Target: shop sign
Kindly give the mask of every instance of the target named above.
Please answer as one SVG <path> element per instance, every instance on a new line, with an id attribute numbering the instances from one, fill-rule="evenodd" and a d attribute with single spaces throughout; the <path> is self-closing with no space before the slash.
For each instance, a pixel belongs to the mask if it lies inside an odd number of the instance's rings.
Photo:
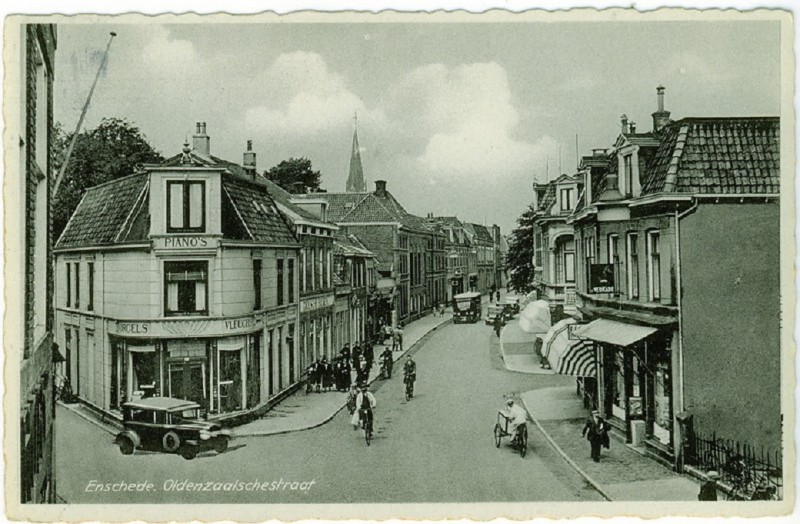
<path id="1" fill-rule="evenodd" d="M 589 293 L 613 293 L 615 289 L 614 268 L 614 264 L 590 264 L 589 278 L 590 282 L 589 289 Z"/>
<path id="2" fill-rule="evenodd" d="M 332 295 L 325 295 L 327 296 L 317 297 L 301 301 L 300 304 L 300 312 L 303 313 L 326 307 L 331 306 L 334 304 L 335 297 Z"/>
<path id="3" fill-rule="evenodd" d="M 157 239 L 156 249 L 181 249 L 185 248 L 192 249 L 215 248 L 214 238 L 202 236 L 168 236 Z"/>
<path id="4" fill-rule="evenodd" d="M 120 321 L 110 325 L 109 333 L 121 336 L 137 338 L 168 337 L 202 337 L 225 336 L 233 334 L 243 334 L 260 329 L 263 324 L 263 317 L 259 315 L 226 319 L 176 319 L 154 320 L 144 322 L 128 321 Z"/>

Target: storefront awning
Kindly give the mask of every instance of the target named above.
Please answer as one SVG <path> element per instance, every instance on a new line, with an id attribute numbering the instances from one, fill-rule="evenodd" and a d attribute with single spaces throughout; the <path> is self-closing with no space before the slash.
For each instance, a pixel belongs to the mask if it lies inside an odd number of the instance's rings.
<path id="1" fill-rule="evenodd" d="M 230 337 L 219 339 L 217 342 L 217 347 L 219 351 L 238 351 L 244 348 L 245 339 L 241 335 L 236 337 Z"/>
<path id="2" fill-rule="evenodd" d="M 569 334 L 570 326 L 576 323 L 574 319 L 569 318 L 558 322 L 549 330 L 543 339 L 542 353 L 548 360 L 552 370 L 559 374 L 586 377 L 596 377 L 596 365 L 594 351 L 594 343 L 588 340 L 570 339 Z"/>
<path id="3" fill-rule="evenodd" d="M 655 328 L 631 324 L 605 319 L 597 319 L 586 325 L 576 329 L 573 334 L 579 337 L 624 347 L 629 346 L 651 335 L 658 330 Z"/>

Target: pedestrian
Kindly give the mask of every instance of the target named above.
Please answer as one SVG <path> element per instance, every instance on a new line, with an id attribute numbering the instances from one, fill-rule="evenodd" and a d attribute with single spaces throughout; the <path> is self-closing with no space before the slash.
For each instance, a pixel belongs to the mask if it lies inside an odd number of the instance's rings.
<path id="1" fill-rule="evenodd" d="M 717 501 L 717 481 L 719 478 L 718 472 L 712 470 L 707 473 L 707 481 L 701 485 L 698 497 L 698 501 Z"/>
<path id="2" fill-rule="evenodd" d="M 393 351 L 397 350 L 403 352 L 403 336 L 402 325 L 398 323 L 398 326 L 394 329 L 393 334 L 393 342 L 392 349 Z"/>
<path id="3" fill-rule="evenodd" d="M 440 317 L 443 317 L 445 314 L 445 304 L 443 301 L 439 306 Z"/>
<path id="4" fill-rule="evenodd" d="M 496 301 L 499 305 L 500 299 L 500 291 L 498 290 L 495 293 Z"/>
<path id="5" fill-rule="evenodd" d="M 393 330 L 391 326 L 388 323 L 383 326 L 384 342 L 388 340 L 393 340 Z"/>
<path id="6" fill-rule="evenodd" d="M 317 368 L 316 380 L 315 384 L 317 392 L 321 392 L 323 387 L 323 380 L 325 373 L 325 366 L 326 362 L 324 358 L 318 359 Z"/>
<path id="7" fill-rule="evenodd" d="M 361 349 L 358 343 L 354 343 L 351 354 L 352 362 L 352 366 L 357 372 L 359 368 L 360 359 L 361 355 Z"/>
<path id="8" fill-rule="evenodd" d="M 587 439 L 590 443 L 591 453 L 591 457 L 594 462 L 599 462 L 601 446 L 609 447 L 609 439 L 607 423 L 600 417 L 598 410 L 593 410 L 590 417 L 588 417 L 582 431 L 582 435 L 587 437 Z"/>
<path id="9" fill-rule="evenodd" d="M 501 315 L 497 315 L 494 320 L 493 322 L 494 326 L 494 330 L 498 339 L 500 336 L 503 325 L 503 323 Z"/>
<path id="10" fill-rule="evenodd" d="M 367 384 L 369 377 L 369 371 L 366 365 L 366 360 L 362 354 L 359 361 L 359 365 L 357 369 L 357 374 L 356 383 L 361 384 Z"/>
<path id="11" fill-rule="evenodd" d="M 343 359 L 340 365 L 340 377 L 341 383 L 340 390 L 346 391 L 350 388 L 351 384 L 351 370 L 350 361 Z"/>
<path id="12" fill-rule="evenodd" d="M 345 343 L 341 350 L 340 349 L 340 354 L 344 359 L 349 361 L 351 353 L 349 343 Z"/>
<path id="13" fill-rule="evenodd" d="M 366 362 L 367 370 L 368 375 L 374 363 L 374 349 L 372 345 L 366 342 L 363 349 L 363 354 Z"/>
<path id="14" fill-rule="evenodd" d="M 334 382 L 333 366 L 327 359 L 326 357 L 323 357 L 322 362 L 322 386 L 325 391 L 329 391 L 333 388 Z"/>
<path id="15" fill-rule="evenodd" d="M 391 380 L 393 365 L 393 357 L 392 352 L 387 346 L 381 354 L 380 357 L 386 370 L 386 378 Z"/>
<path id="16" fill-rule="evenodd" d="M 308 390 L 319 387 L 318 386 L 321 369 L 319 360 L 314 360 L 308 368 Z"/>

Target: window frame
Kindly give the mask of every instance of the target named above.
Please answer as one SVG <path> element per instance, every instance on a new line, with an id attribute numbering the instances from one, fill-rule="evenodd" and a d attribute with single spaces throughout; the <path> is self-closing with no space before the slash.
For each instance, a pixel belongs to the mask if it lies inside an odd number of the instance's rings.
<path id="1" fill-rule="evenodd" d="M 87 311 L 94 311 L 94 262 L 90 261 L 87 264 L 87 307 L 86 305 Z"/>
<path id="2" fill-rule="evenodd" d="M 615 294 L 619 294 L 620 290 L 620 273 L 621 265 L 619 247 L 619 233 L 612 233 L 607 236 L 607 263 L 612 264 L 614 275 L 614 284 Z"/>
<path id="3" fill-rule="evenodd" d="M 648 277 L 648 294 L 651 301 L 655 302 L 661 300 L 661 271 L 660 248 L 660 230 L 647 231 L 647 245 Z M 658 274 L 654 271 L 656 264 L 653 263 L 657 260 Z M 657 249 L 654 249 L 654 244 L 656 244 Z M 654 243 L 654 239 L 658 240 Z"/>
<path id="4" fill-rule="evenodd" d="M 258 310 L 262 309 L 262 273 L 263 269 L 262 264 L 262 259 L 254 258 L 253 261 L 253 275 L 254 297 L 254 310 Z"/>
<path id="5" fill-rule="evenodd" d="M 632 300 L 638 299 L 640 295 L 639 283 L 640 285 L 639 265 L 638 232 L 628 232 L 626 238 L 627 279 L 628 285 L 628 298 Z"/>
<path id="6" fill-rule="evenodd" d="M 276 305 L 280 306 L 284 305 L 284 289 L 285 285 L 284 258 L 277 258 L 276 261 Z"/>
<path id="7" fill-rule="evenodd" d="M 210 280 L 209 265 L 209 261 L 205 259 L 201 260 L 193 259 L 185 259 L 183 260 L 166 260 L 163 264 L 163 294 L 164 304 L 163 309 L 165 317 L 209 316 L 209 304 L 209 284 Z M 204 296 L 205 309 L 201 310 L 184 311 L 178 310 L 173 311 L 169 309 L 169 295 L 168 288 L 169 284 L 168 277 L 170 273 L 169 266 L 178 264 L 186 265 L 195 264 L 204 266 L 205 283 Z"/>
<path id="8" fill-rule="evenodd" d="M 559 196 L 560 203 L 560 207 L 561 211 L 569 211 L 573 209 L 573 200 L 572 196 L 573 192 L 573 188 L 569 187 L 560 188 L 560 198 Z M 564 204 L 566 200 L 566 205 Z"/>
<path id="9" fill-rule="evenodd" d="M 166 180 L 166 229 L 167 233 L 202 233 L 206 232 L 206 185 L 205 180 Z M 171 186 L 182 186 L 183 223 L 183 227 L 174 227 L 171 223 L 172 204 L 171 191 Z M 201 225 L 196 227 L 190 227 L 191 202 L 191 192 L 190 187 L 198 184 L 201 188 Z"/>

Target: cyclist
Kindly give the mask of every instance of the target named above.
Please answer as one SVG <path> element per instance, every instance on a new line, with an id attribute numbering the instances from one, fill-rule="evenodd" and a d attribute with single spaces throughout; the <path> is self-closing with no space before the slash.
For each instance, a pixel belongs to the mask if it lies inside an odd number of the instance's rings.
<path id="1" fill-rule="evenodd" d="M 360 391 L 356 397 L 356 410 L 353 414 L 351 421 L 355 431 L 359 425 L 366 429 L 366 421 L 373 422 L 373 411 L 376 406 L 376 400 L 373 394 L 368 390 L 368 385 L 365 383 L 361 385 Z"/>
<path id="2" fill-rule="evenodd" d="M 411 357 L 409 354 L 403 368 L 404 374 L 404 382 L 407 388 L 410 388 L 413 392 L 413 386 L 416 379 L 416 365 L 415 361 Z"/>
<path id="3" fill-rule="evenodd" d="M 515 403 L 513 399 L 508 399 L 506 403 L 508 408 L 503 413 L 509 421 L 509 433 L 513 435 L 514 440 L 518 439 L 518 433 L 519 428 L 526 424 L 527 418 L 527 411 L 521 406 Z"/>

